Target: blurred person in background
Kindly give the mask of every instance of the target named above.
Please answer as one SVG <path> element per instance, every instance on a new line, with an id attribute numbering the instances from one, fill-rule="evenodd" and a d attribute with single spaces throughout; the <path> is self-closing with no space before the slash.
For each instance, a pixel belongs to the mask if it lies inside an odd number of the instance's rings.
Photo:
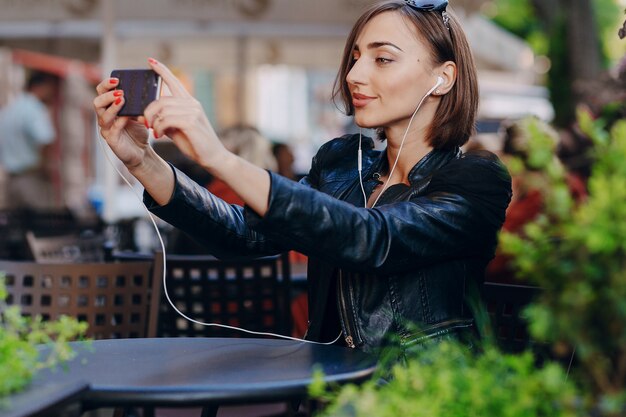
<path id="1" fill-rule="evenodd" d="M 52 74 L 41 72 L 33 72 L 28 79 L 25 91 L 0 112 L 0 164 L 8 176 L 5 191 L 7 206 L 13 209 L 31 208 L 36 209 L 45 209 L 53 207 L 53 191 L 49 173 L 46 166 L 47 155 L 56 136 L 56 132 L 51 114 L 51 107 L 59 93 L 60 79 Z"/>
<path id="2" fill-rule="evenodd" d="M 276 160 L 277 166 L 277 172 L 281 175 L 292 180 L 296 180 L 298 178 L 294 172 L 293 166 L 295 159 L 293 152 L 291 148 L 288 144 L 284 143 L 274 143 L 272 147 L 272 152 Z"/>
<path id="3" fill-rule="evenodd" d="M 272 152 L 271 142 L 266 138 L 254 127 L 245 125 L 237 125 L 224 129 L 219 136 L 225 148 L 249 162 L 260 168 L 274 171 L 278 168 Z M 218 178 L 212 176 L 198 164 L 184 155 L 171 141 L 162 141 L 154 146 L 160 156 L 169 161 L 178 169 L 197 183 L 206 188 L 213 194 L 230 204 L 244 206 L 245 202 L 234 191 L 228 184 Z M 168 249 L 173 253 L 198 255 L 206 253 L 206 249 L 187 234 L 179 229 L 174 228 L 167 233 Z"/>
<path id="4" fill-rule="evenodd" d="M 292 335 L 295 337 L 302 337 L 306 334 L 308 323 L 308 295 L 305 291 L 301 291 L 292 298 L 290 309 L 292 316 L 293 326 Z M 292 180 L 297 180 L 299 179 L 294 172 L 293 167 L 295 159 L 292 149 L 288 144 L 278 142 L 273 144 L 272 151 L 277 163 L 277 173 Z M 296 251 L 292 250 L 288 254 L 288 258 L 292 268 L 292 272 L 299 274 L 303 269 L 306 270 L 306 265 L 308 261 L 308 256 Z"/>
<path id="5" fill-rule="evenodd" d="M 401 350 L 398 355 L 420 350 L 423 344 L 449 338 L 465 339 L 473 334 L 473 315 L 466 302 L 472 288 L 482 284 L 486 265 L 493 256 L 511 194 L 509 173 L 496 156 L 488 152 L 464 153 L 459 149 L 473 135 L 478 104 L 478 88 L 474 61 L 465 35 L 456 17 L 447 8 L 447 1 L 390 0 L 374 3 L 358 19 L 348 37 L 335 86 L 335 97 L 361 128 L 377 128 L 378 140 L 387 141 L 386 150 L 376 150 L 373 139 L 352 133 L 325 143 L 314 157 L 310 171 L 299 183 L 254 165 L 227 149 L 214 131 L 199 102 L 193 98 L 165 65 L 149 58 L 149 67 L 161 75 L 173 95 L 155 100 L 137 120 L 117 116 L 125 99 L 114 96 L 117 79 L 105 79 L 97 86 L 98 96 L 94 101 L 102 135 L 125 166 L 145 186 L 145 203 L 155 214 L 204 243 L 207 252 L 221 258 L 269 255 L 294 249 L 308 256 L 309 320 L 306 339 L 377 352 L 395 336 Z M 170 137 L 180 150 L 234 190 L 246 207 L 231 205 L 201 187 L 156 155 L 149 145 L 147 128 Z"/>
<path id="6" fill-rule="evenodd" d="M 258 131 L 255 127 L 243 125 L 236 125 L 223 130 L 219 135 L 219 137 L 223 145 L 227 150 L 262 169 L 276 171 L 277 167 L 276 160 L 273 155 L 271 142 Z M 208 190 L 228 203 L 242 206 L 246 203 L 227 183 L 214 176 L 207 185 Z"/>

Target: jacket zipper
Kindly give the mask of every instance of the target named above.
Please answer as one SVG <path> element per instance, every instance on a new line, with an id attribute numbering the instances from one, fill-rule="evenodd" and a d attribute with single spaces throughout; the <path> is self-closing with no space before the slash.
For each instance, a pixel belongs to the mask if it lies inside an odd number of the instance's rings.
<path id="1" fill-rule="evenodd" d="M 341 324 L 344 335 L 344 338 L 347 346 L 351 348 L 356 348 L 355 336 L 358 342 L 358 336 L 355 327 L 353 332 L 351 331 L 350 320 L 349 316 L 347 303 L 346 298 L 346 294 L 344 290 L 344 278 L 343 271 L 339 268 L 339 278 L 338 282 L 339 288 L 339 310 L 341 318 Z"/>

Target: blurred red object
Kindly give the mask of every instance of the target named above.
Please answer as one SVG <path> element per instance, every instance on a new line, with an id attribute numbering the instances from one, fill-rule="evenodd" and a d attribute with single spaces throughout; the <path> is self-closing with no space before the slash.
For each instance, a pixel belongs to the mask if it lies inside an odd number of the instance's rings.
<path id="1" fill-rule="evenodd" d="M 28 68 L 54 74 L 64 78 L 70 72 L 80 71 L 87 81 L 93 84 L 97 84 L 102 78 L 102 72 L 98 65 L 42 53 L 18 49 L 12 50 L 12 60 L 16 63 Z"/>

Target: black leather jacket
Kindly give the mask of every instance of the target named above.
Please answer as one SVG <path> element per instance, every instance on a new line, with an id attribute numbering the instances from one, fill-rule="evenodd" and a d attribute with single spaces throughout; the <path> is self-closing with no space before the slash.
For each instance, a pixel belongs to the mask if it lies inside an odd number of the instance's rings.
<path id="1" fill-rule="evenodd" d="M 308 274 L 309 294 L 309 339 L 318 341 L 325 325 L 322 321 L 329 302 L 336 303 L 347 346 L 370 350 L 379 347 L 390 334 L 398 335 L 405 346 L 471 326 L 472 320 L 464 298 L 469 287 L 482 282 L 485 267 L 495 253 L 498 232 L 502 225 L 511 195 L 510 176 L 496 156 L 488 152 L 463 154 L 459 149 L 431 151 L 411 169 L 409 176 L 410 186 L 400 184 L 387 188 L 374 209 L 365 209 L 357 168 L 358 135 L 347 135 L 324 144 L 315 157 L 309 174 L 297 184 L 272 172 L 268 213 L 262 218 L 248 208 L 228 205 L 177 171 L 175 191 L 169 204 L 159 207 L 146 195 L 146 204 L 158 216 L 186 232 L 205 245 L 209 253 L 224 258 L 277 253 L 287 250 L 296 250 L 309 256 Z M 386 171 L 386 152 L 375 150 L 371 139 L 363 138 L 363 180 L 365 193 L 369 196 L 378 182 L 376 173 Z M 328 293 L 337 294 L 337 300 L 329 300 Z"/>

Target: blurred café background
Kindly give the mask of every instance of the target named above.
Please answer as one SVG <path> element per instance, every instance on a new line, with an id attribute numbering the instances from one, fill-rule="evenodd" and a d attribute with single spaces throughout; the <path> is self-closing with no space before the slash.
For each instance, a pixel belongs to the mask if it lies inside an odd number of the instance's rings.
<path id="1" fill-rule="evenodd" d="M 148 57 L 155 57 L 173 68 L 203 105 L 217 132 L 236 126 L 253 126 L 272 144 L 285 144 L 292 150 L 294 178 L 306 174 L 312 155 L 325 141 L 356 129 L 351 119 L 340 113 L 329 97 L 346 36 L 353 22 L 370 0 L 109 0 L 0 0 L 0 109 L 12 101 L 22 89 L 29 72 L 36 70 L 58 74 L 64 82 L 53 108 L 57 136 L 46 164 L 52 182 L 55 207 L 86 219 L 94 217 L 105 225 L 133 223 L 131 242 L 139 249 L 151 249 L 156 243 L 145 220 L 145 210 L 105 156 L 96 127 L 91 102 L 95 94 L 94 86 L 115 68 L 143 68 Z M 547 57 L 536 54 L 527 42 L 495 24 L 488 16 L 495 1 L 457 0 L 452 2 L 455 12 L 462 20 L 477 59 L 481 103 L 476 144 L 497 151 L 501 146 L 500 122 L 532 114 L 548 123 L 555 117 L 545 84 L 550 62 Z M 8 179 L 0 173 L 3 186 Z"/>

